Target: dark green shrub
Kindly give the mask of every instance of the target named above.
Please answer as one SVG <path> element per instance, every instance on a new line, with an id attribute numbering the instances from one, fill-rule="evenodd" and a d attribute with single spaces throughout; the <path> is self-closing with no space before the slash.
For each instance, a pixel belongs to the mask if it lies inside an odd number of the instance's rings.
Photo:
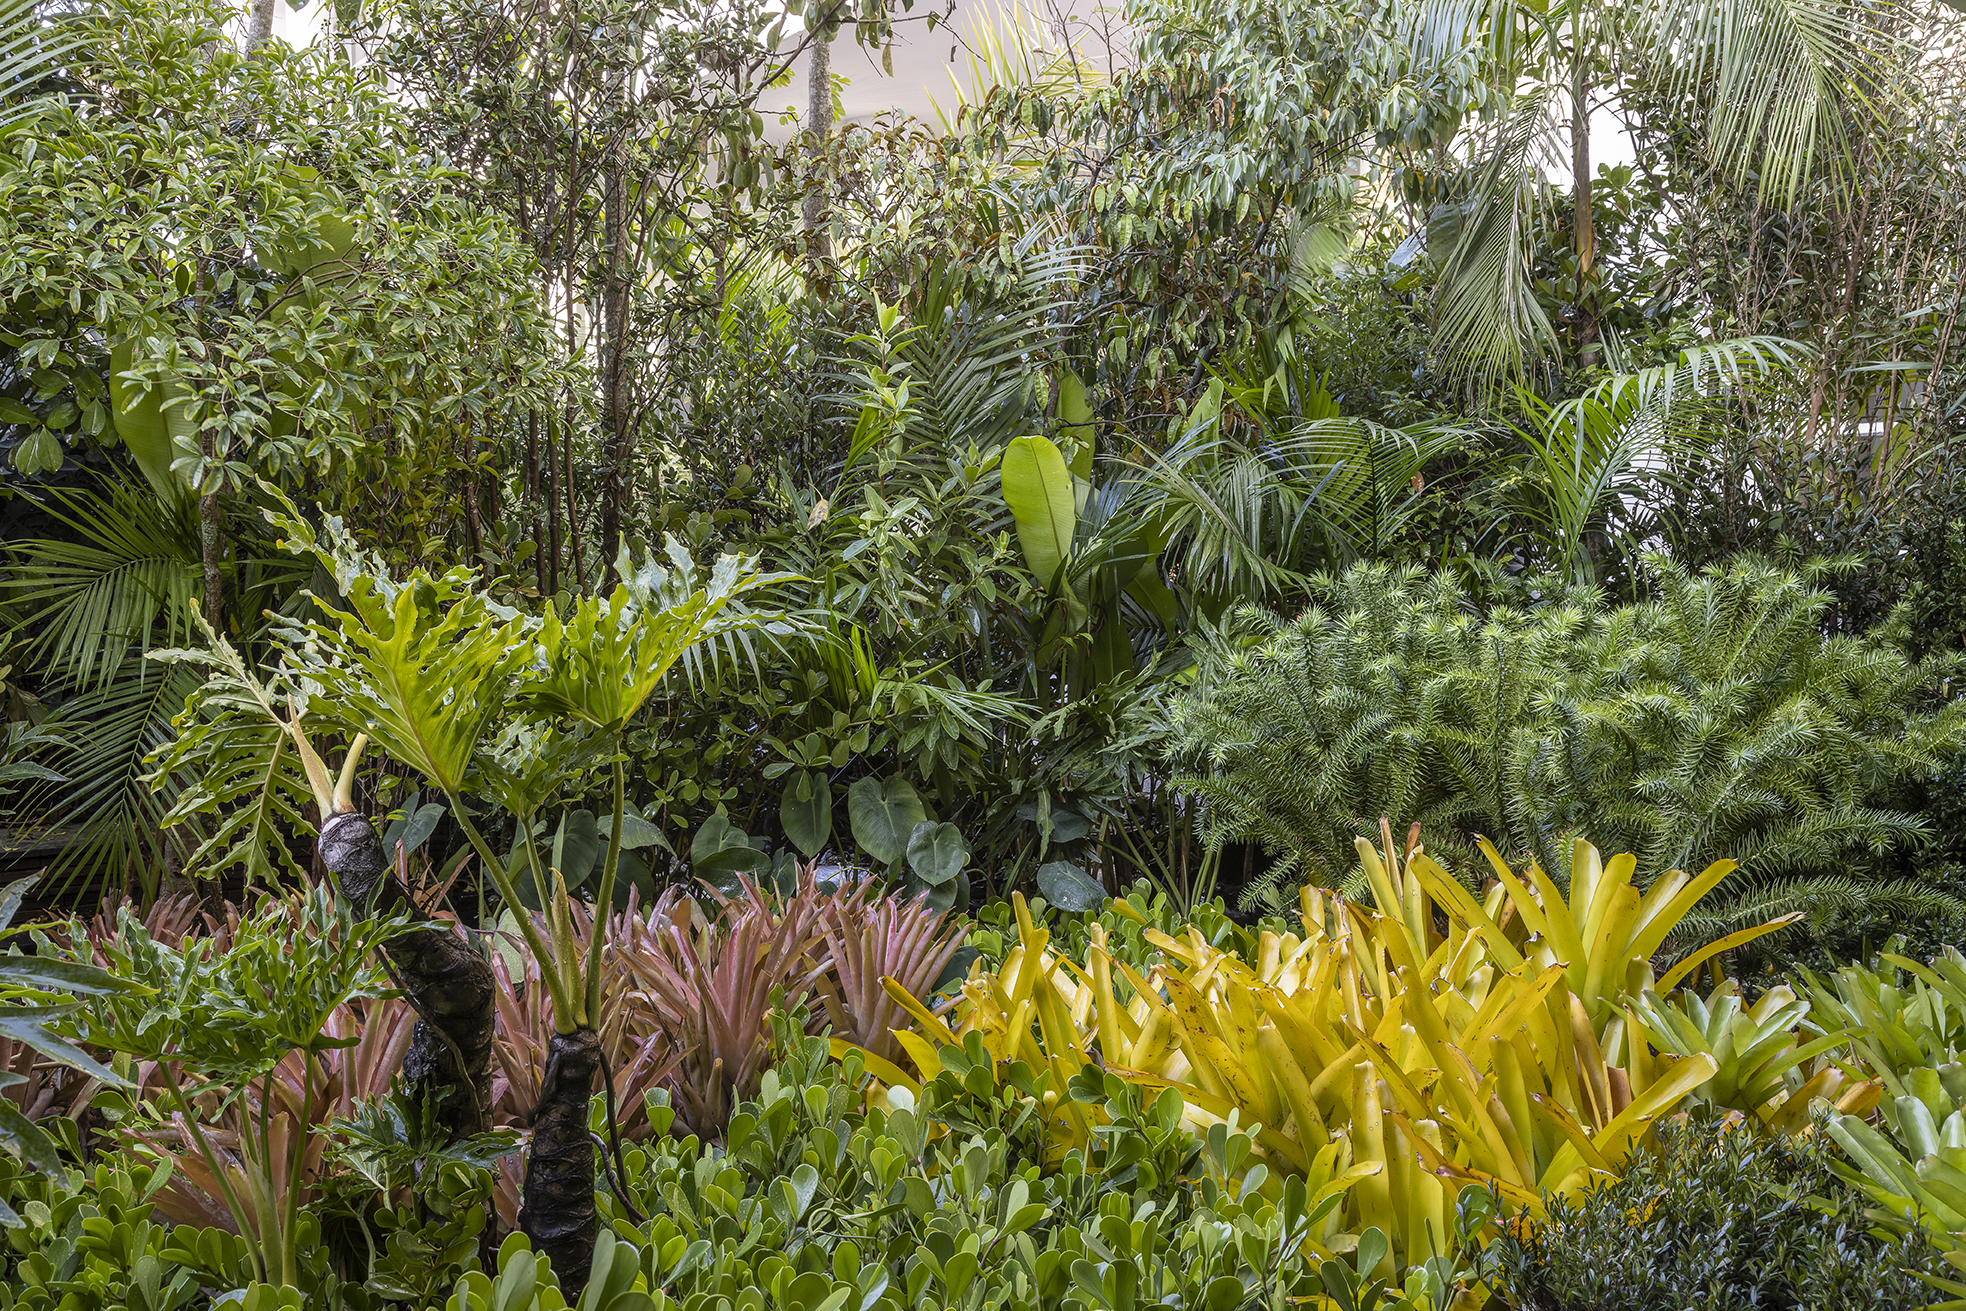
<path id="1" fill-rule="evenodd" d="M 1553 1201 L 1546 1225 L 1506 1232 L 1487 1251 L 1491 1284 L 1508 1305 L 1526 1311 L 1911 1311 L 1934 1302 L 1935 1293 L 1916 1274 L 1949 1271 L 1934 1248 L 1915 1236 L 1899 1242 L 1871 1235 L 1861 1197 L 1831 1173 L 1821 1139 L 1767 1136 L 1710 1122 L 1662 1127 L 1662 1150 L 1655 1156 L 1637 1157 L 1621 1180 L 1574 1201 Z"/>
<path id="2" fill-rule="evenodd" d="M 1353 870 L 1351 839 L 1376 832 L 1380 815 L 1418 824 L 1430 851 L 1466 875 L 1481 869 L 1473 839 L 1485 835 L 1515 862 L 1531 858 L 1564 879 L 1570 834 L 1586 830 L 1603 850 L 1635 852 L 1642 880 L 1732 857 L 1743 871 L 1687 928 L 1710 936 L 1799 907 L 1847 927 L 1854 911 L 1873 923 L 1956 912 L 1958 900 L 1927 883 L 1898 878 L 1890 854 L 1923 844 L 1933 827 L 1925 815 L 1901 807 L 1905 787 L 1957 760 L 1966 730 L 1954 657 L 1910 658 L 1895 631 L 1856 638 L 1824 635 L 1829 598 L 1817 578 L 1746 559 L 1695 575 L 1660 563 L 1656 599 L 1624 607 L 1577 588 L 1532 610 L 1487 609 L 1447 577 L 1364 565 L 1325 583 L 1319 604 L 1292 621 L 1259 615 L 1251 643 L 1223 650 L 1175 707 L 1184 785 L 1203 802 L 1209 841 L 1257 840 L 1278 859 L 1270 880 L 1278 890 L 1294 876 L 1334 886 Z"/>

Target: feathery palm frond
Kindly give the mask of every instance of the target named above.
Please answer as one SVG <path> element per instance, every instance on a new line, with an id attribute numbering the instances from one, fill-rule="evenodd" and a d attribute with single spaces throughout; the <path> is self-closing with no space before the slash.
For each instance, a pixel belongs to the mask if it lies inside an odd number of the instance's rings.
<path id="1" fill-rule="evenodd" d="M 34 116 L 51 100 L 37 85 L 58 67 L 60 61 L 81 45 L 88 35 L 77 19 L 85 15 L 72 12 L 47 15 L 38 0 L 0 0 L 0 133 Z"/>
<path id="2" fill-rule="evenodd" d="M 172 720 L 199 683 L 191 672 L 141 669 L 142 657 L 132 655 L 116 678 L 66 700 L 44 725 L 64 739 L 61 748 L 44 753 L 44 760 L 60 778 L 29 787 L 16 812 L 47 828 L 75 833 L 47 869 L 53 896 L 76 884 L 100 879 L 104 887 L 141 887 L 148 896 L 152 872 L 165 862 L 163 819 L 185 782 L 178 778 L 161 779 L 155 792 L 147 780 L 145 758 L 170 740 Z"/>
<path id="3" fill-rule="evenodd" d="M 1712 115 L 1705 126 L 1708 153 L 1719 169 L 1743 184 L 1753 181 L 1764 200 L 1792 204 L 1812 179 L 1826 175 L 1842 190 L 1849 184 L 1854 141 L 1875 112 L 1882 89 L 1886 48 L 1878 6 L 1855 0 L 1647 0 L 1635 17 L 1646 50 L 1672 94 L 1696 96 Z"/>
<path id="4" fill-rule="evenodd" d="M 1708 439 L 1718 387 L 1744 390 L 1791 366 L 1806 348 L 1778 338 L 1750 337 L 1689 347 L 1669 364 L 1607 379 L 1582 395 L 1553 405 L 1519 388 L 1517 397 L 1531 424 L 1517 431 L 1529 452 L 1532 477 L 1523 487 L 1528 519 L 1541 525 L 1554 570 L 1571 583 L 1596 582 L 1593 535 L 1631 556 L 1662 526 L 1664 507 L 1649 495 L 1651 487 L 1668 485 Z"/>
<path id="5" fill-rule="evenodd" d="M 22 651 L 47 686 L 97 690 L 133 667 L 129 659 L 157 642 L 176 644 L 189 638 L 188 601 L 202 592 L 201 560 L 195 504 L 187 494 L 162 503 L 153 491 L 110 480 L 96 493 L 57 489 L 45 511 L 74 534 L 72 540 L 31 540 L 11 544 L 15 570 L 10 599 L 15 628 L 26 635 Z"/>
<path id="6" fill-rule="evenodd" d="M 1537 243 L 1549 224 L 1548 201 L 1538 175 L 1539 153 L 1553 128 L 1548 94 L 1536 90 L 1512 105 L 1477 149 L 1478 163 L 1465 198 L 1437 208 L 1428 223 L 1427 245 L 1437 271 L 1435 345 L 1453 373 L 1485 389 L 1503 378 L 1522 379 L 1543 355 L 1557 348 L 1556 331 L 1535 292 L 1532 264 Z"/>

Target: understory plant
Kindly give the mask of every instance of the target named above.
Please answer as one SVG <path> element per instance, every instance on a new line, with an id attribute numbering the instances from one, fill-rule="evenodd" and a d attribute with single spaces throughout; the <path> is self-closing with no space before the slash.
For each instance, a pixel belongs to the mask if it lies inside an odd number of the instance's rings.
<path id="1" fill-rule="evenodd" d="M 1098 1106 L 1110 1129 L 1047 1169 L 1021 1150 L 1029 1135 L 972 1131 L 981 1100 L 955 1080 L 929 1086 L 916 1102 L 868 1103 L 868 1077 L 854 1056 L 836 1062 L 822 1039 L 805 1036 L 800 1017 L 780 1015 L 773 1068 L 762 1077 L 757 1098 L 738 1106 L 721 1152 L 695 1138 L 660 1135 L 627 1152 L 626 1199 L 602 1198 L 607 1220 L 584 1307 L 731 1305 L 753 1311 L 814 1311 L 845 1306 L 892 1311 L 928 1304 L 971 1311 L 1052 1308 L 1092 1311 L 1161 1304 L 1229 1311 L 1244 1307 L 1280 1308 L 1317 1300 L 1333 1280 L 1361 1291 L 1353 1306 L 1391 1311 L 1444 1311 L 1454 1290 L 1424 1278 L 1396 1290 L 1356 1278 L 1354 1259 L 1323 1262 L 1306 1252 L 1303 1238 L 1335 1204 L 1293 1179 L 1267 1191 L 1239 1173 L 1251 1143 L 1243 1132 L 1220 1132 L 1200 1141 L 1182 1129 L 1179 1105 L 1116 1079 L 1080 1081 L 1072 1094 Z M 516 1234 L 500 1252 L 499 1270 L 464 1275 L 447 1304 L 448 1311 L 548 1311 L 563 1304 L 547 1268 Z M 1368 1234 L 1361 1244 L 1368 1257 L 1384 1236 Z"/>
<path id="2" fill-rule="evenodd" d="M 1723 1073 L 1709 1051 L 1654 1051 L 1634 1008 L 1640 996 L 1670 990 L 1720 952 L 1780 926 L 1772 923 L 1704 946 L 1655 979 L 1653 961 L 1683 917 L 1731 871 L 1723 861 L 1694 877 L 1674 870 L 1641 894 L 1630 854 L 1605 861 L 1581 838 L 1572 854 L 1568 895 L 1536 864 L 1517 875 L 1492 847 L 1482 846 L 1495 882 L 1481 901 L 1420 847 L 1415 833 L 1401 852 L 1384 825 L 1380 850 L 1360 839 L 1356 848 L 1369 903 L 1306 886 L 1300 933 L 1262 932 L 1250 959 L 1211 945 L 1199 934 L 1144 933 L 1161 957 L 1145 974 L 1112 952 L 1104 925 L 1093 923 L 1083 962 L 1054 953 L 1018 898 L 1019 941 L 994 973 L 970 979 L 946 1022 L 895 991 L 921 1027 L 896 1034 L 914 1070 L 856 1052 L 884 1083 L 910 1097 L 950 1070 L 982 1092 L 1039 1105 L 1054 1160 L 1105 1132 L 1097 1111 L 1068 1102 L 1065 1090 L 1097 1068 L 1149 1091 L 1170 1090 L 1195 1133 L 1245 1132 L 1252 1146 L 1240 1169 L 1258 1182 L 1302 1178 L 1316 1195 L 1344 1198 L 1307 1237 L 1316 1250 L 1341 1251 L 1370 1228 L 1390 1239 L 1373 1274 L 1388 1278 L 1458 1254 L 1456 1216 L 1467 1189 L 1491 1190 L 1508 1210 L 1540 1218 L 1552 1197 L 1573 1195 L 1616 1176 L 1659 1119 Z M 1778 1101 L 1794 1090 L 1779 1078 L 1755 1094 Z M 1021 1085 L 1006 1082 L 1011 1061 L 1024 1067 Z"/>
<path id="3" fill-rule="evenodd" d="M 1917 1234 L 1882 1234 L 1866 1216 L 1864 1196 L 1836 1174 L 1835 1148 L 1819 1135 L 1764 1134 L 1722 1119 L 1662 1123 L 1654 1150 L 1635 1154 L 1620 1178 L 1574 1197 L 1553 1200 L 1540 1224 L 1506 1227 L 1486 1251 L 1482 1267 L 1497 1297 L 1519 1311 L 1674 1311 L 1693 1306 L 1724 1311 L 1917 1311 L 1934 1301 L 1928 1279 L 1947 1269 L 1934 1246 Z"/>
<path id="4" fill-rule="evenodd" d="M 136 986 L 71 1017 L 77 1035 L 95 1047 L 153 1066 L 166 1094 L 162 1117 L 191 1141 L 199 1168 L 191 1177 L 223 1202 L 232 1231 L 242 1240 L 240 1276 L 250 1283 L 292 1288 L 298 1284 L 304 1172 L 324 1144 L 310 1131 L 331 1088 L 324 1054 L 350 1042 L 329 1027 L 351 1002 L 383 996 L 389 983 L 372 955 L 390 938 L 410 930 L 407 920 L 358 918 L 323 885 L 287 900 L 273 899 L 233 931 L 223 951 L 214 937 L 191 938 L 174 947 L 154 939 L 126 909 L 116 939 L 95 945 L 114 975 Z M 291 1089 L 274 1074 L 290 1058 L 298 1058 L 298 1089 Z"/>
<path id="5" fill-rule="evenodd" d="M 1293 877 L 1356 889 L 1349 840 L 1382 812 L 1416 819 L 1429 848 L 1451 862 L 1473 862 L 1479 834 L 1516 862 L 1531 859 L 1564 878 L 1572 836 L 1586 828 L 1609 849 L 1632 851 L 1642 887 L 1672 868 L 1700 868 L 1725 857 L 1743 869 L 1738 884 L 1691 915 L 1690 929 L 1738 928 L 1789 909 L 1859 910 L 1873 917 L 1954 912 L 1957 901 L 1936 890 L 1884 877 L 1881 858 L 1924 840 L 1925 818 L 1897 807 L 1900 788 L 1934 773 L 1966 743 L 1966 709 L 1951 692 L 1952 657 L 1912 658 L 1894 629 L 1859 637 L 1824 635 L 1832 599 L 1822 570 L 1792 572 L 1749 559 L 1695 573 L 1659 560 L 1654 599 L 1617 607 L 1589 588 L 1556 589 L 1535 608 L 1481 610 L 1452 576 L 1366 564 L 1319 584 L 1315 603 L 1293 619 L 1246 611 L 1250 642 L 1223 647 L 1174 709 L 1185 786 L 1202 804 L 1208 842 L 1258 842 L 1277 861 L 1258 891 L 1284 888 Z"/>

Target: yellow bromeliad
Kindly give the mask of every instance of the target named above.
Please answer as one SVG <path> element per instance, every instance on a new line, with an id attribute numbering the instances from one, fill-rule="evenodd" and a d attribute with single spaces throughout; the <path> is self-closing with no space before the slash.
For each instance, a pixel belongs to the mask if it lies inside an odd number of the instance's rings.
<path id="1" fill-rule="evenodd" d="M 945 1018 L 891 987 L 922 1029 L 896 1035 L 919 1076 L 868 1058 L 876 1077 L 915 1092 L 941 1069 L 939 1049 L 977 1033 L 994 1062 L 1020 1061 L 1051 1076 L 1047 1101 L 1095 1058 L 1107 1072 L 1152 1089 L 1175 1088 L 1197 1133 L 1224 1122 L 1250 1134 L 1272 1181 L 1289 1173 L 1347 1197 L 1322 1237 L 1334 1246 L 1374 1225 L 1394 1238 L 1385 1271 L 1451 1253 L 1457 1195 L 1468 1186 L 1493 1187 L 1511 1207 L 1536 1218 L 1547 1195 L 1566 1195 L 1612 1177 L 1655 1122 L 1720 1071 L 1710 1052 L 1654 1053 L 1639 999 L 1666 992 L 1714 955 L 1787 923 L 1787 918 L 1707 944 L 1655 980 L 1652 960 L 1690 909 L 1734 868 L 1720 861 L 1696 877 L 1674 870 L 1641 892 L 1631 855 L 1604 861 L 1586 841 L 1575 844 L 1568 895 L 1537 866 L 1519 875 L 1484 841 L 1495 879 L 1479 900 L 1410 839 L 1403 859 L 1382 824 L 1383 850 L 1357 843 L 1370 905 L 1308 886 L 1301 894 L 1303 935 L 1263 932 L 1254 962 L 1210 946 L 1195 929 L 1179 937 L 1146 930 L 1160 957 L 1146 975 L 1114 956 L 1096 924 L 1083 965 L 1051 950 L 1049 935 L 1014 897 L 1020 941 L 995 973 L 976 971 Z M 1100 1112 L 1067 1097 L 1052 1110 L 1054 1149 L 1061 1154 L 1086 1142 Z"/>

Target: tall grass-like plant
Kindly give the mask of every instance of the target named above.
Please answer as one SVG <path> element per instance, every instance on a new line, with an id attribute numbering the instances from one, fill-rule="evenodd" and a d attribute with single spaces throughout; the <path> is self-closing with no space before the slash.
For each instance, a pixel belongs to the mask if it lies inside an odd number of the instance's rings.
<path id="1" fill-rule="evenodd" d="M 1478 835 L 1561 874 L 1568 866 L 1568 836 L 1586 826 L 1637 857 L 1641 879 L 1726 857 L 1741 862 L 1756 911 L 1844 901 L 1848 881 L 1927 911 L 1942 895 L 1863 877 L 1871 861 L 1923 838 L 1925 821 L 1890 804 L 1897 787 L 1934 771 L 1966 741 L 1961 705 L 1939 700 L 1948 664 L 1912 661 L 1887 633 L 1856 638 L 1823 633 L 1830 598 L 1808 576 L 1747 560 L 1695 574 L 1660 563 L 1657 599 L 1616 608 L 1588 589 L 1571 590 L 1536 611 L 1477 613 L 1468 595 L 1448 578 L 1365 565 L 1321 584 L 1321 601 L 1294 620 L 1252 615 L 1253 643 L 1220 653 L 1175 710 L 1186 786 L 1203 800 L 1209 841 L 1258 840 L 1279 859 L 1274 878 L 1297 872 L 1330 886 L 1346 878 L 1350 842 L 1382 802 L 1418 819 L 1430 849 L 1465 866 Z M 1701 931 L 1727 927 L 1724 903 L 1688 924 Z"/>

